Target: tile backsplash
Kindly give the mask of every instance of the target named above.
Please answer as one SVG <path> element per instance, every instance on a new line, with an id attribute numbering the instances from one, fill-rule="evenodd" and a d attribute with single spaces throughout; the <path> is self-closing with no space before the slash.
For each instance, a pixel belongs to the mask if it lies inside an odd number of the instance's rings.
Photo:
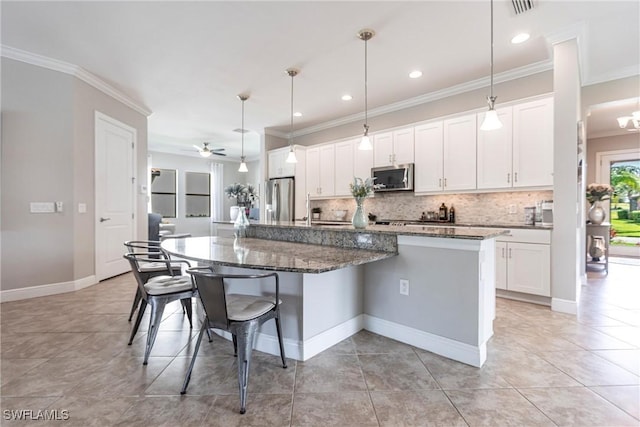
<path id="1" fill-rule="evenodd" d="M 366 213 L 371 213 L 377 216 L 378 220 L 387 219 L 410 220 L 418 220 L 423 212 L 432 211 L 437 211 L 443 202 L 448 208 L 454 206 L 456 214 L 456 222 L 461 223 L 511 225 L 517 225 L 524 224 L 525 218 L 524 207 L 535 206 L 537 201 L 553 199 L 553 190 L 545 191 L 529 191 L 438 195 L 416 196 L 412 193 L 379 193 L 365 201 L 364 208 Z M 321 220 L 334 220 L 333 210 L 347 210 L 347 219 L 351 218 L 355 209 L 355 202 L 353 198 L 340 198 L 342 199 L 312 200 L 311 206 L 322 208 Z M 516 209 L 514 214 L 509 213 L 510 208 Z"/>

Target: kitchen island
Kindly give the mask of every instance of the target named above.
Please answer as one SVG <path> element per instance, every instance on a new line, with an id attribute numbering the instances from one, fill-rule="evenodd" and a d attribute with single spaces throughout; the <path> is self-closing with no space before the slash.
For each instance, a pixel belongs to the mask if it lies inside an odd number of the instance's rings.
<path id="1" fill-rule="evenodd" d="M 406 228 L 375 226 L 361 231 L 348 226 L 309 226 L 295 223 L 275 224 L 252 224 L 248 230 L 248 238 L 237 239 L 213 237 L 189 238 L 164 241 L 162 246 L 175 256 L 214 264 L 219 272 L 249 273 L 264 270 L 278 270 L 281 280 L 283 329 L 287 356 L 300 360 L 306 360 L 363 329 L 419 347 L 474 366 L 482 366 L 486 358 L 486 343 L 493 333 L 492 322 L 495 315 L 494 273 L 495 267 L 493 238 L 501 234 L 502 230 L 470 229 L 444 227 Z M 256 348 L 269 353 L 279 354 L 275 328 L 266 323 L 257 340 Z M 261 294 L 261 289 L 236 289 L 241 292 Z M 401 279 L 404 285 L 400 294 Z"/>

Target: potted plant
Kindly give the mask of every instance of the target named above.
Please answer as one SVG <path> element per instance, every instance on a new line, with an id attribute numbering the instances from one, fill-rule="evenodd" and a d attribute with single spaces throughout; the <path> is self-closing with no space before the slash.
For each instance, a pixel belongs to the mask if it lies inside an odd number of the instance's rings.
<path id="1" fill-rule="evenodd" d="M 374 179 L 369 177 L 364 180 L 355 176 L 353 181 L 350 185 L 351 192 L 356 201 L 356 210 L 351 221 L 355 229 L 362 229 L 366 228 L 368 221 L 363 209 L 363 203 L 365 199 L 373 195 L 374 189 L 380 188 L 380 184 L 374 184 Z"/>
<path id="2" fill-rule="evenodd" d="M 315 207 L 311 209 L 312 217 L 312 219 L 317 220 L 319 221 L 322 210 L 320 207 Z"/>
<path id="3" fill-rule="evenodd" d="M 229 185 L 224 188 L 225 195 L 230 199 L 234 199 L 236 204 L 230 208 L 230 217 L 231 221 L 235 220 L 238 214 L 240 208 L 240 204 L 244 204 L 244 196 L 247 190 L 245 186 L 238 183 L 234 183 Z"/>

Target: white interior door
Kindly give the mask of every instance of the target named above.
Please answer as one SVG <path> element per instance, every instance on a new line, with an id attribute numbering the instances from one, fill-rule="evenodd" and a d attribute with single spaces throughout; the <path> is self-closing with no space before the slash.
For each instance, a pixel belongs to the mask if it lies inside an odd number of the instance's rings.
<path id="1" fill-rule="evenodd" d="M 136 130 L 96 111 L 95 122 L 95 156 L 96 231 L 95 240 L 96 244 L 95 259 L 96 276 L 99 281 L 129 271 L 129 264 L 123 257 L 123 243 L 128 240 L 132 240 L 134 236 L 134 187 L 135 183 L 134 150 L 136 139 Z"/>

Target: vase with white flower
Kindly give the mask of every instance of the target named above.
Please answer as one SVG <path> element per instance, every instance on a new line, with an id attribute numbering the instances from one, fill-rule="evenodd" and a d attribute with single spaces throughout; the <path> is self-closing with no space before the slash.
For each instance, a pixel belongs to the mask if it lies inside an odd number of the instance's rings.
<path id="1" fill-rule="evenodd" d="M 597 225 L 602 224 L 606 218 L 606 212 L 601 203 L 604 200 L 609 200 L 613 192 L 613 188 L 607 184 L 592 183 L 587 186 L 586 196 L 587 200 L 591 203 L 591 207 L 588 213 L 588 217 L 591 223 Z"/>
<path id="2" fill-rule="evenodd" d="M 243 185 L 238 183 L 234 183 L 229 185 L 224 188 L 225 195 L 230 199 L 235 200 L 236 204 L 230 208 L 230 217 L 231 221 L 235 221 L 238 215 L 240 209 L 240 205 L 244 200 L 244 195 L 246 191 L 246 187 Z"/>
<path id="3" fill-rule="evenodd" d="M 368 219 L 364 212 L 363 205 L 365 199 L 373 195 L 374 189 L 378 188 L 379 186 L 373 183 L 374 179 L 369 177 L 364 180 L 362 178 L 354 177 L 354 181 L 350 185 L 351 192 L 356 201 L 357 206 L 352 219 L 352 225 L 357 229 L 365 229 L 368 224 Z"/>

